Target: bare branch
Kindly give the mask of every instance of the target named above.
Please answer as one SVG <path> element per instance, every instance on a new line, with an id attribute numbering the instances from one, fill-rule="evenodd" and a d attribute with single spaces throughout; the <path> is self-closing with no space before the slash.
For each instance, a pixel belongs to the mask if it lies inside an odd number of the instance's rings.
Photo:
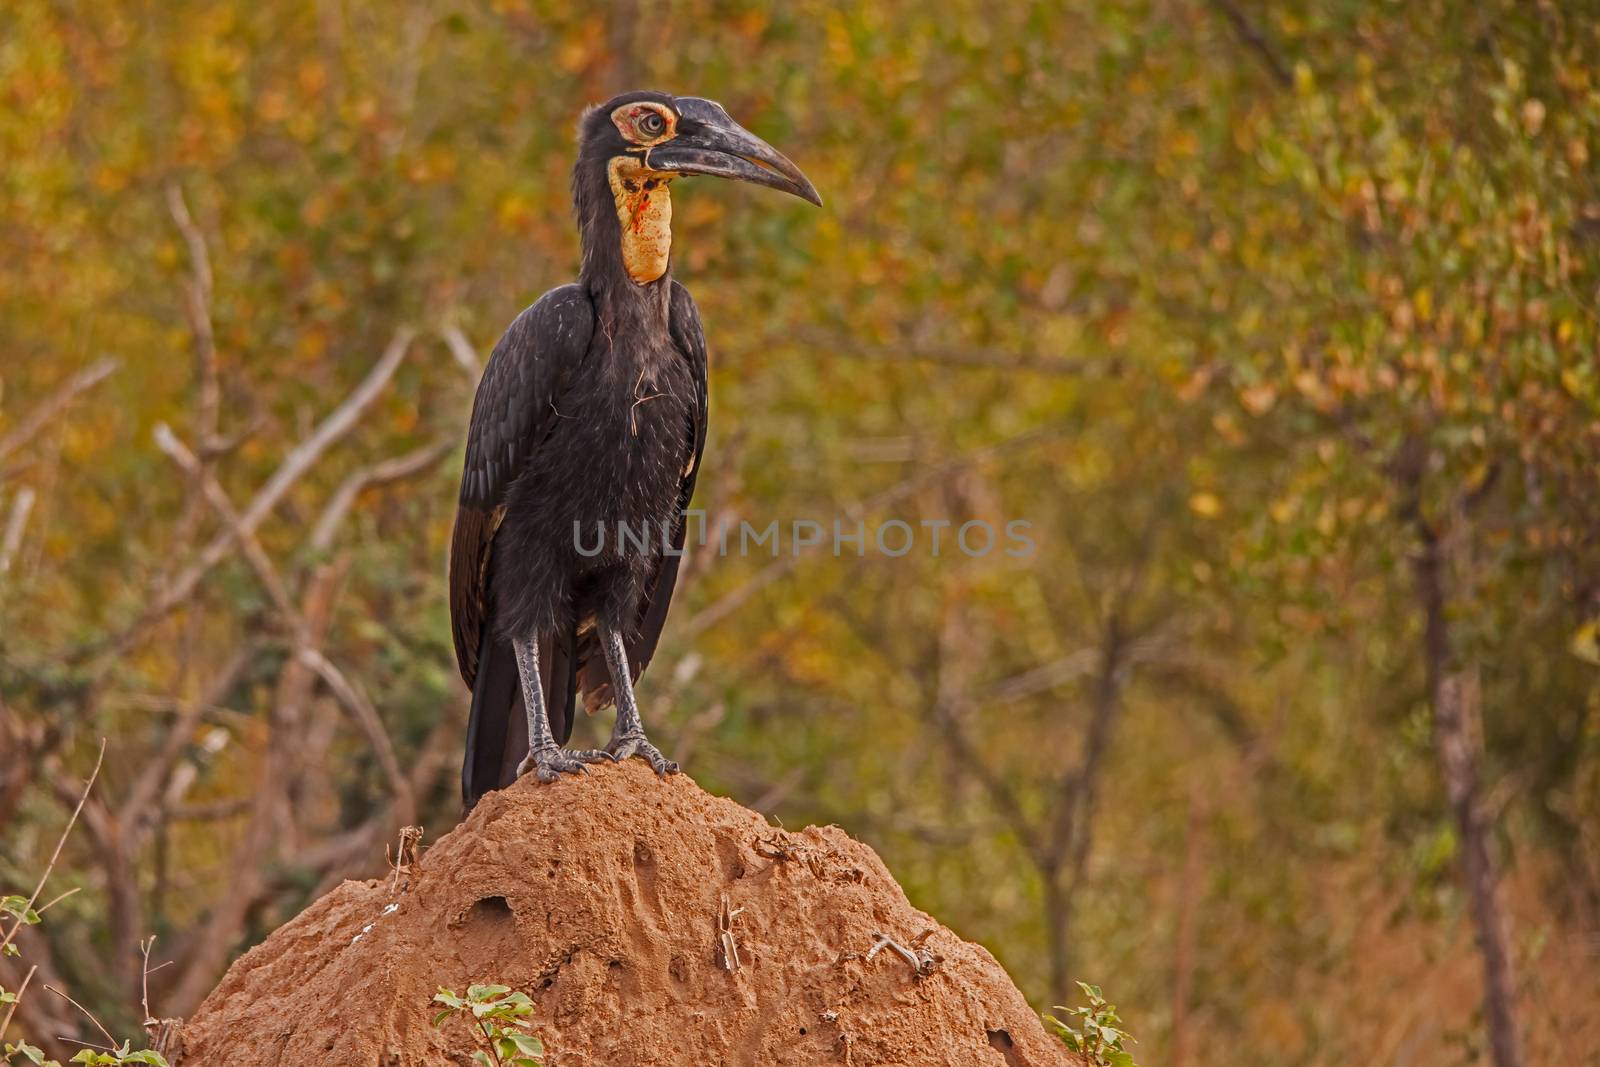
<path id="1" fill-rule="evenodd" d="M 886 948 L 891 950 L 909 965 L 917 977 L 923 977 L 932 972 L 937 964 L 936 958 L 924 948 L 914 952 L 888 935 L 879 931 L 873 931 L 874 943 L 864 958 L 869 961 L 880 951 Z"/>
<path id="2" fill-rule="evenodd" d="M 0 1022 L 0 1040 L 2 1040 L 15 1014 L 23 996 L 28 986 L 38 969 L 37 965 L 31 966 L 13 997 L 10 1007 L 5 1016 L 4 1020 Z"/>
<path id="3" fill-rule="evenodd" d="M 153 605 L 109 647 L 114 651 L 126 649 L 143 629 L 157 622 L 190 598 L 207 573 L 234 552 L 240 534 L 252 534 L 289 490 L 331 446 L 346 435 L 394 375 L 407 352 L 415 331 L 404 327 L 396 333 L 381 357 L 358 386 L 287 456 L 238 517 L 238 521 L 224 529 L 202 550 L 198 558 L 159 593 Z"/>
<path id="4" fill-rule="evenodd" d="M 173 769 L 192 740 L 193 733 L 206 711 L 215 705 L 231 688 L 254 654 L 253 646 L 245 645 L 236 650 L 195 699 L 184 704 L 177 718 L 167 730 L 160 751 L 146 761 L 122 805 L 123 819 L 130 834 L 136 839 L 149 824 L 156 800 Z"/>
<path id="5" fill-rule="evenodd" d="M 46 983 L 43 988 L 49 992 L 61 997 L 83 1014 L 100 1032 L 106 1039 L 113 1050 L 119 1044 L 95 1015 L 65 992 Z M 77 1043 L 97 1047 L 85 1042 L 78 1041 Z M 73 1040 L 69 1038 L 65 1040 Z"/>
<path id="6" fill-rule="evenodd" d="M 79 395 L 107 378 L 120 367 L 119 360 L 107 357 L 72 375 L 43 400 L 11 430 L 0 438 L 0 463 L 36 436 L 69 406 Z"/>
<path id="7" fill-rule="evenodd" d="M 157 1022 L 152 1016 L 149 1007 L 148 978 L 150 973 L 149 960 L 150 953 L 157 938 L 153 933 L 148 939 L 142 940 L 140 945 L 142 958 L 141 987 L 141 1004 L 143 1015 L 142 1026 L 149 1026 Z"/>
<path id="8" fill-rule="evenodd" d="M 192 1010 L 213 986 L 246 921 L 249 910 L 273 891 L 267 872 L 284 838 L 285 822 L 293 817 L 289 798 L 305 766 L 298 747 L 304 727 L 304 710 L 316 677 L 296 654 L 286 660 L 280 672 L 267 721 L 266 751 L 252 793 L 248 819 L 229 859 L 233 873 L 230 893 L 219 900 L 194 937 L 180 977 L 176 979 L 168 1001 L 180 1015 Z M 325 636 L 336 588 L 343 574 L 342 566 L 331 564 L 318 567 L 304 585 L 301 606 L 292 625 L 294 651 L 319 645 Z"/>
<path id="9" fill-rule="evenodd" d="M 414 813 L 415 806 L 410 784 L 400 767 L 398 759 L 381 717 L 363 692 L 317 649 L 307 647 L 298 651 L 299 660 L 319 676 L 351 715 L 372 746 L 402 813 L 401 822 L 409 822 Z"/>
<path id="10" fill-rule="evenodd" d="M 78 886 L 63 892 L 59 894 L 46 903 L 35 909 L 37 914 L 42 915 L 55 905 L 81 891 L 82 887 Z"/>
<path id="11" fill-rule="evenodd" d="M 13 499 L 10 515 L 6 525 L 4 535 L 0 539 L 0 576 L 8 573 L 15 557 L 20 548 L 26 525 L 36 499 L 36 492 L 31 486 L 23 485 L 17 491 Z"/>
<path id="12" fill-rule="evenodd" d="M 203 236 L 193 221 L 180 186 L 175 181 L 166 186 L 166 196 L 170 213 L 186 242 L 191 258 L 192 269 L 195 285 L 209 301 L 213 288 L 213 277 L 207 247 Z"/>
<path id="13" fill-rule="evenodd" d="M 340 526 L 359 495 L 369 488 L 390 484 L 424 472 L 453 449 L 454 439 L 442 438 L 413 451 L 360 469 L 348 476 L 331 497 L 314 527 L 307 544 L 319 553 L 330 549 Z"/>
<path id="14" fill-rule="evenodd" d="M 227 530 L 232 531 L 235 544 L 252 568 L 279 612 L 293 624 L 298 617 L 287 588 L 251 529 L 246 529 L 241 515 L 236 511 L 226 493 L 210 472 L 165 423 L 160 423 L 153 429 L 153 437 L 159 449 L 170 457 L 188 474 L 197 480 L 208 503 L 224 520 Z"/>
<path id="15" fill-rule="evenodd" d="M 451 323 L 442 327 L 439 332 L 455 360 L 474 382 L 480 376 L 483 364 L 470 340 L 457 324 Z"/>
<path id="16" fill-rule="evenodd" d="M 191 217 L 180 186 L 173 181 L 166 186 L 166 194 L 169 210 L 188 247 L 191 263 L 191 278 L 186 288 L 186 308 L 196 347 L 198 389 L 197 404 L 197 447 L 202 456 L 210 456 L 218 435 L 221 395 L 212 315 L 213 275 L 205 239 Z"/>
<path id="17" fill-rule="evenodd" d="M 1246 15 L 1233 0 L 1209 0 L 1230 24 L 1241 41 L 1261 59 L 1274 81 L 1282 88 L 1293 87 L 1293 78 L 1288 68 L 1265 35 Z"/>
<path id="18" fill-rule="evenodd" d="M 1008 701 L 1026 698 L 1070 684 L 1093 673 L 1100 659 L 1100 649 L 1091 647 L 1083 648 L 1045 664 L 1024 671 L 994 684 L 980 697 L 981 701 Z"/>

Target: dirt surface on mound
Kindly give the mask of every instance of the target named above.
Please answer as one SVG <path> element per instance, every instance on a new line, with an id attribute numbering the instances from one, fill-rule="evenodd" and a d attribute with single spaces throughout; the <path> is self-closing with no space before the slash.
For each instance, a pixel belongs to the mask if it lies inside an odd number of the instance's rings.
<path id="1" fill-rule="evenodd" d="M 463 993 L 470 983 L 503 983 L 529 993 L 536 1007 L 528 1028 L 544 1039 L 549 1067 L 656 1065 L 921 1065 L 1037 1067 L 1075 1062 L 1043 1026 L 995 959 L 912 907 L 875 852 L 832 826 L 787 833 L 730 800 L 710 796 L 683 774 L 661 781 L 639 760 L 543 786 L 528 779 L 484 799 L 464 823 L 438 841 L 399 880 L 347 881 L 243 956 L 183 1028 L 183 1067 L 312 1064 L 372 1067 L 470 1064 L 471 1041 L 460 1019 L 435 1029 L 430 999 L 441 985 Z M 886 946 L 867 958 L 882 934 L 894 939 L 914 960 Z"/>

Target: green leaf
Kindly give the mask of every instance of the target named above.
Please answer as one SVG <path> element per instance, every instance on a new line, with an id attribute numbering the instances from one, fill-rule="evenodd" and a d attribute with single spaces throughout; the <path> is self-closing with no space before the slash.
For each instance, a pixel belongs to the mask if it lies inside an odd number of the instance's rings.
<path id="1" fill-rule="evenodd" d="M 545 1050 L 541 1040 L 535 1036 L 518 1032 L 511 1032 L 506 1035 L 512 1047 L 512 1052 L 516 1054 L 538 1056 L 542 1055 Z"/>
<path id="2" fill-rule="evenodd" d="M 8 895 L 0 899 L 0 913 L 21 919 L 24 924 L 34 925 L 40 922 L 39 914 L 29 906 L 28 898 L 14 895 Z"/>
<path id="3" fill-rule="evenodd" d="M 32 1063 L 41 1067 L 44 1063 L 44 1055 L 41 1049 L 24 1041 L 20 1041 L 14 1046 L 8 1043 L 5 1047 L 8 1059 L 12 1054 L 20 1054 Z"/>

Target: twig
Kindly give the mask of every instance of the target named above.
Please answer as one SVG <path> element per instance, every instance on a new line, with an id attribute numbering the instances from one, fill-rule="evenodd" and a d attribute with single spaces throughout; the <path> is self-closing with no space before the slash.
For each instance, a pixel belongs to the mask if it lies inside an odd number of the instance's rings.
<path id="1" fill-rule="evenodd" d="M 37 915 L 42 915 L 48 910 L 56 904 L 65 899 L 72 896 L 81 891 L 82 887 L 79 886 L 65 891 L 35 910 Z"/>
<path id="2" fill-rule="evenodd" d="M 67 1035 L 58 1034 L 55 1039 L 85 1048 L 114 1054 L 117 1050 L 115 1046 L 102 1045 Z"/>
<path id="3" fill-rule="evenodd" d="M 297 616 L 288 590 L 252 530 L 245 529 L 242 518 L 221 486 L 205 465 L 177 436 L 166 423 L 158 423 L 151 434 L 157 446 L 198 483 L 208 503 L 224 521 L 228 530 L 232 531 L 240 551 L 252 568 L 277 609 L 292 625 Z"/>
<path id="4" fill-rule="evenodd" d="M 94 1014 L 66 993 L 46 983 L 43 989 L 61 997 L 81 1012 L 101 1033 L 107 1040 L 113 1049 L 119 1044 Z M 65 1040 L 73 1040 L 70 1038 L 61 1038 Z M 77 1042 L 81 1044 L 87 1043 Z"/>
<path id="5" fill-rule="evenodd" d="M 51 858 L 21 913 L 16 918 L 0 943 L 0 951 L 11 944 L 22 924 L 24 917 L 37 901 L 57 862 L 67 839 L 84 807 L 101 767 L 107 744 L 106 739 L 102 738 L 96 762 L 69 820 L 58 839 Z"/>
<path id="6" fill-rule="evenodd" d="M 737 943 L 733 928 L 734 921 L 745 909 L 731 909 L 728 898 L 725 893 L 721 898 L 721 904 L 718 916 L 719 942 L 724 968 L 731 973 L 737 973 L 742 966 Z"/>
<path id="7" fill-rule="evenodd" d="M 141 982 L 141 1004 L 143 1015 L 142 1026 L 148 1027 L 157 1023 L 150 1012 L 148 998 L 148 977 L 150 973 L 149 960 L 150 953 L 156 940 L 156 935 L 152 934 L 148 939 L 141 940 L 140 945 L 142 959 Z"/>
<path id="8" fill-rule="evenodd" d="M 19 487 L 13 499 L 10 514 L 3 537 L 0 537 L 0 576 L 9 572 L 12 562 L 20 548 L 26 524 L 36 500 L 36 491 L 30 486 L 24 485 Z"/>
<path id="9" fill-rule="evenodd" d="M 392 863 L 391 895 L 399 890 L 399 877 L 418 861 L 418 847 L 424 835 L 424 828 L 419 825 L 409 825 L 401 827 L 394 859 Z M 388 858 L 388 848 L 386 844 L 385 849 L 386 861 Z"/>
<path id="10" fill-rule="evenodd" d="M 936 964 L 936 958 L 925 950 L 915 952 L 900 944 L 888 935 L 881 932 L 874 932 L 875 943 L 867 953 L 865 959 L 869 961 L 882 949 L 887 948 L 899 955 L 912 969 L 916 976 L 921 977 L 932 972 Z M 926 939 L 927 933 L 919 936 L 918 943 Z"/>
<path id="11" fill-rule="evenodd" d="M 462 369 L 476 381 L 481 372 L 482 364 L 477 352 L 465 334 L 457 324 L 451 323 L 442 327 L 439 332 L 454 359 Z"/>
<path id="12" fill-rule="evenodd" d="M 197 448 L 202 456 L 211 456 L 217 441 L 221 396 L 212 315 L 213 275 L 205 239 L 190 215 L 181 187 L 174 181 L 166 185 L 166 196 L 170 213 L 188 247 L 191 263 L 191 280 L 186 287 L 187 311 L 195 341 L 199 383 L 197 403 Z"/>
<path id="13" fill-rule="evenodd" d="M 369 488 L 389 484 L 422 473 L 454 449 L 455 441 L 450 438 L 442 438 L 411 452 L 382 461 L 355 471 L 344 480 L 329 500 L 313 529 L 308 541 L 309 547 L 318 552 L 325 552 L 331 547 L 339 527 L 359 495 Z"/>
<path id="14" fill-rule="evenodd" d="M 1231 0 L 1211 0 L 1212 5 L 1222 13 L 1244 44 L 1258 54 L 1277 84 L 1285 89 L 1293 86 L 1293 78 L 1287 66 L 1278 55 L 1262 31 L 1251 22 L 1240 8 Z"/>
<path id="15" fill-rule="evenodd" d="M 34 975 L 38 969 L 38 965 L 33 965 L 29 969 L 11 1002 L 10 1007 L 3 1021 L 0 1021 L 0 1041 L 3 1039 L 16 1012 L 23 996 Z"/>
<path id="16" fill-rule="evenodd" d="M 226 695 L 255 654 L 255 648 L 247 643 L 236 650 L 193 700 L 181 706 L 177 718 L 168 729 L 159 752 L 146 761 L 132 787 L 128 790 L 122 810 L 124 826 L 136 843 L 149 824 L 148 818 L 157 797 L 191 742 L 195 729 L 206 713 Z"/>
<path id="17" fill-rule="evenodd" d="M 0 439 L 0 463 L 4 462 L 11 454 L 35 437 L 43 428 L 49 424 L 82 393 L 102 381 L 116 371 L 120 365 L 118 359 L 107 357 L 99 360 L 87 368 L 70 376 L 53 393 L 38 404 L 31 413 Z"/>

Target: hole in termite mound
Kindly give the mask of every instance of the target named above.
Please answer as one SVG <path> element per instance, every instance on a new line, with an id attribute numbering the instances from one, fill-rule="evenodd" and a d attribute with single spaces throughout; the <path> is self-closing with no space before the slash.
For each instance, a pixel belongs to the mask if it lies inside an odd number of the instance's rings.
<path id="1" fill-rule="evenodd" d="M 514 914 L 506 898 L 500 895 L 492 895 L 481 898 L 474 903 L 460 921 L 461 926 L 510 924 L 514 923 Z"/>
<path id="2" fill-rule="evenodd" d="M 452 925 L 456 932 L 456 938 L 469 959 L 499 959 L 518 950 L 520 941 L 514 912 L 505 896 L 491 895 L 479 898 Z"/>
<path id="3" fill-rule="evenodd" d="M 1008 1067 L 1022 1067 L 1022 1061 L 1016 1051 L 1014 1041 L 1008 1031 L 1003 1029 L 985 1031 L 990 1046 L 1002 1054 Z"/>

